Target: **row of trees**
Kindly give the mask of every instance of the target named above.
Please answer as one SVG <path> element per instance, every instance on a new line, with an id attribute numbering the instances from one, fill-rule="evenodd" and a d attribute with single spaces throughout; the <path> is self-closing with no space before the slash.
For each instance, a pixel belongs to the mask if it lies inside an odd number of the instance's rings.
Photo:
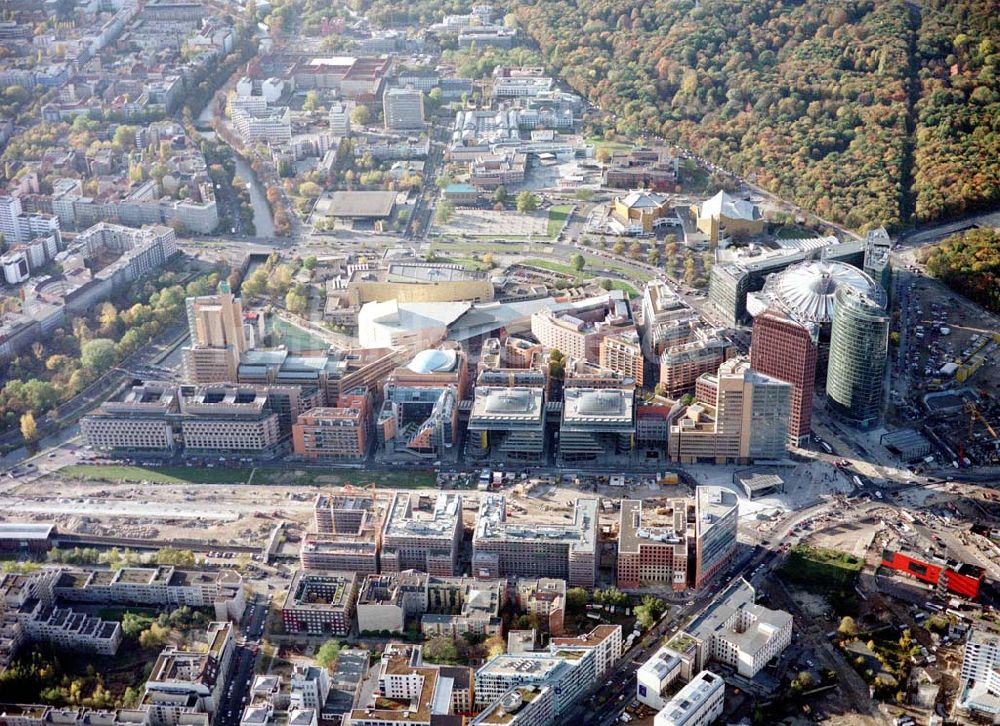
<path id="1" fill-rule="evenodd" d="M 138 553 L 128 548 L 120 551 L 116 546 L 106 551 L 87 547 L 83 548 L 75 547 L 69 551 L 53 547 L 47 554 L 47 560 L 54 563 L 78 565 L 106 564 L 114 571 L 123 567 L 138 566 L 149 564 L 194 567 L 198 562 L 193 550 L 170 547 L 161 548 L 151 559 L 146 560 Z"/>

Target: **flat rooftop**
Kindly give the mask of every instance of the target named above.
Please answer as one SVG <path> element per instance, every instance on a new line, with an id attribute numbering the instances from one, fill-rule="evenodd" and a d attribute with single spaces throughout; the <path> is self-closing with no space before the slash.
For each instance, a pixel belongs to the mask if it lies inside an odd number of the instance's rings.
<path id="1" fill-rule="evenodd" d="M 0 539 L 37 540 L 42 540 L 49 539 L 55 532 L 55 526 L 48 524 L 18 523 L 0 523 Z"/>
<path id="2" fill-rule="evenodd" d="M 340 218 L 386 218 L 391 215 L 397 196 L 397 192 L 369 191 L 337 191 L 320 198 L 315 207 L 316 213 L 324 216 Z"/>
<path id="3" fill-rule="evenodd" d="M 293 579 L 284 603 L 285 608 L 307 607 L 315 609 L 338 610 L 350 607 L 358 574 L 353 572 L 335 572 L 298 570 Z"/>
<path id="4" fill-rule="evenodd" d="M 512 723 L 518 716 L 519 711 L 526 705 L 531 703 L 541 696 L 548 687 L 522 686 L 514 687 L 479 715 L 472 723 L 477 724 L 500 725 Z"/>
<path id="5" fill-rule="evenodd" d="M 435 496 L 421 495 L 414 492 L 397 492 L 394 496 L 386 518 L 383 533 L 387 537 L 427 537 L 451 539 L 457 527 L 461 527 L 462 509 L 460 495 L 443 493 Z"/>
<path id="6" fill-rule="evenodd" d="M 503 494 L 487 493 L 482 496 L 473 535 L 474 544 L 489 541 L 505 541 L 528 542 L 534 541 L 563 542 L 576 552 L 595 551 L 598 516 L 598 500 L 593 498 L 577 498 L 572 523 L 507 523 L 506 518 L 506 499 Z"/>

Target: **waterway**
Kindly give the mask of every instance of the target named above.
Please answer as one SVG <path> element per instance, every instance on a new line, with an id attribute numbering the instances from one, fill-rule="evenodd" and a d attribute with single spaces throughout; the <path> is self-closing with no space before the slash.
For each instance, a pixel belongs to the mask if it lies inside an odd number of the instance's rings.
<path id="1" fill-rule="evenodd" d="M 266 191 L 253 172 L 250 165 L 244 158 L 234 151 L 236 175 L 244 181 L 247 185 L 253 213 L 253 220 L 255 231 L 255 236 L 259 238 L 269 238 L 274 237 L 274 224 L 269 205 L 266 198 Z M 210 127 L 215 115 L 214 104 L 211 100 L 197 117 L 196 124 L 199 129 L 206 129 Z M 216 140 L 215 131 L 205 130 L 199 130 L 198 133 L 208 140 Z"/>
<path id="2" fill-rule="evenodd" d="M 274 237 L 274 224 L 269 205 L 267 201 L 265 191 L 248 163 L 242 156 L 235 155 L 236 174 L 246 182 L 253 211 L 253 220 L 255 231 L 255 236 L 259 238 L 269 238 Z"/>
<path id="3" fill-rule="evenodd" d="M 291 354 L 325 353 L 330 347 L 330 342 L 307 330 L 275 316 L 270 316 L 266 323 L 267 330 L 273 334 L 272 344 L 276 346 L 284 346 Z"/>

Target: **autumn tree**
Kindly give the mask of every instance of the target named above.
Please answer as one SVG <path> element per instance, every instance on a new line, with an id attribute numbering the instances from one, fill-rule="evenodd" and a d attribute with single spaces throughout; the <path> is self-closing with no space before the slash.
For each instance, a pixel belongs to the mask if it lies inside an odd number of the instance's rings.
<path id="1" fill-rule="evenodd" d="M 367 126 L 371 117 L 371 113 L 368 107 L 359 103 L 352 110 L 350 116 L 351 124 L 362 127 Z"/>
<path id="2" fill-rule="evenodd" d="M 536 210 L 538 207 L 538 198 L 531 191 L 522 191 L 517 195 L 516 202 L 516 208 L 519 213 L 529 213 Z"/>
<path id="3" fill-rule="evenodd" d="M 319 649 L 316 654 L 316 660 L 323 668 L 332 669 L 339 658 L 341 650 L 340 644 L 334 640 L 327 640 Z"/>
<path id="4" fill-rule="evenodd" d="M 423 651 L 423 655 L 425 660 L 430 663 L 443 664 L 454 664 L 458 662 L 458 649 L 456 643 L 452 638 L 445 636 L 437 636 L 429 640 L 424 644 Z"/>
<path id="5" fill-rule="evenodd" d="M 37 439 L 38 435 L 37 425 L 33 414 L 30 410 L 20 416 L 20 430 L 23 438 L 26 443 L 32 443 Z"/>

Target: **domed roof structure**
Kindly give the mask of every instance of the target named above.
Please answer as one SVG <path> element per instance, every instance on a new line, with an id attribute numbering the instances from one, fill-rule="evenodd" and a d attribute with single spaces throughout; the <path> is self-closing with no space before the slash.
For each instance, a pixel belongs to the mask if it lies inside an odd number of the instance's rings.
<path id="1" fill-rule="evenodd" d="M 577 412 L 584 415 L 595 416 L 605 414 L 617 414 L 623 409 L 624 403 L 619 391 L 615 390 L 596 390 L 583 393 L 580 397 L 577 406 Z"/>
<path id="2" fill-rule="evenodd" d="M 485 407 L 488 413 L 522 413 L 531 411 L 533 407 L 533 397 L 531 391 L 524 389 L 497 389 L 489 392 Z"/>
<path id="3" fill-rule="evenodd" d="M 458 360 L 457 352 L 453 350 L 427 349 L 417 354 L 406 367 L 415 373 L 428 374 L 453 370 Z"/>
<path id="4" fill-rule="evenodd" d="M 784 270 L 768 277 L 760 296 L 766 303 L 784 310 L 790 317 L 801 322 L 828 324 L 832 322 L 835 292 L 844 285 L 885 304 L 885 293 L 877 282 L 862 271 L 846 263 L 824 260 L 811 260 L 793 265 Z"/>

